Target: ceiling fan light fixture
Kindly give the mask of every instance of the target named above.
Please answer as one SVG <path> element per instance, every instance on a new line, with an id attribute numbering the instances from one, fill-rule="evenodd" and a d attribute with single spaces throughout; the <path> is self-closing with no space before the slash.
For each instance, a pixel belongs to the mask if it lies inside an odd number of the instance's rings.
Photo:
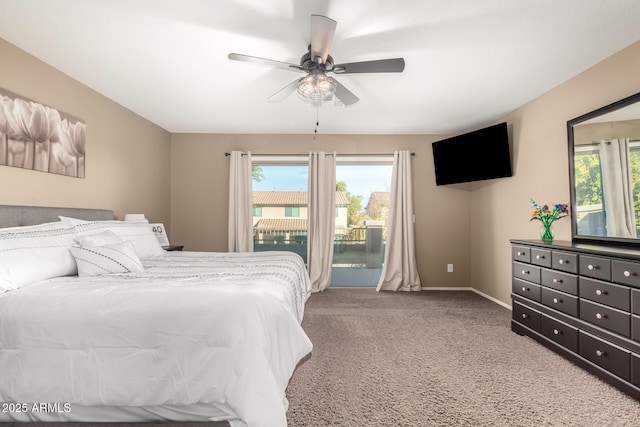
<path id="1" fill-rule="evenodd" d="M 323 73 L 311 73 L 306 76 L 298 80 L 297 91 L 300 98 L 309 103 L 315 106 L 318 106 L 325 102 L 333 101 L 337 86 L 335 79 Z"/>

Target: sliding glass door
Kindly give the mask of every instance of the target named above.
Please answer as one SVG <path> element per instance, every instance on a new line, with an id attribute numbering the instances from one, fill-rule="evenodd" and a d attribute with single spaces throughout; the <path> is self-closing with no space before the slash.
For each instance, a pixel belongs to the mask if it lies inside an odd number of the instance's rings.
<path id="1" fill-rule="evenodd" d="M 336 169 L 336 218 L 332 278 L 331 287 L 376 287 L 383 266 L 392 166 L 392 159 L 370 158 L 359 159 L 347 157 L 339 160 Z"/>
<path id="2" fill-rule="evenodd" d="M 393 158 L 389 156 L 371 156 L 367 157 L 339 156 L 336 168 L 334 251 L 331 287 L 376 287 L 383 266 Z M 253 157 L 253 211 L 254 251 L 282 250 L 296 252 L 307 262 L 308 174 L 308 160 L 307 156 L 289 157 Z"/>

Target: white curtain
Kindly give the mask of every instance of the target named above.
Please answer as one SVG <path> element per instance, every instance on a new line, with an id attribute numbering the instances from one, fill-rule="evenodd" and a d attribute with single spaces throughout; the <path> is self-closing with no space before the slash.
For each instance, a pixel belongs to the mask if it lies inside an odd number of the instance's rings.
<path id="1" fill-rule="evenodd" d="M 245 153 L 237 151 L 232 151 L 230 157 L 229 194 L 228 242 L 228 252 L 253 252 L 253 213 L 251 152 Z"/>
<path id="2" fill-rule="evenodd" d="M 308 216 L 308 231 L 307 264 L 313 292 L 321 291 L 330 286 L 334 244 L 335 208 L 336 174 L 336 153 L 312 152 L 309 155 Z"/>
<path id="3" fill-rule="evenodd" d="M 409 151 L 395 151 L 394 156 L 391 189 L 389 199 L 389 212 L 386 245 L 383 270 L 376 291 L 421 291 L 420 279 L 418 274 L 415 250 L 414 221 L 413 202 L 411 176 L 411 156 Z"/>
<path id="4" fill-rule="evenodd" d="M 607 236 L 612 237 L 637 237 L 633 199 L 631 171 L 629 156 L 629 140 L 624 138 L 602 141 L 599 145 L 603 187 L 604 205 L 606 210 Z"/>

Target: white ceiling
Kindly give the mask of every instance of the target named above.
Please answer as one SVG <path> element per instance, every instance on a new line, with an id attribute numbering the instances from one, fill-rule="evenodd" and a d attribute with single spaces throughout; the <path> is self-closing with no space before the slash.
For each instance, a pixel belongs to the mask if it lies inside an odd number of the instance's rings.
<path id="1" fill-rule="evenodd" d="M 313 133 L 318 113 L 320 133 L 405 134 L 445 134 L 460 133 L 482 127 L 640 39 L 640 0 L 330 0 L 0 0 L 0 36 L 109 98 L 171 132 L 204 133 Z M 308 50 L 311 14 L 323 14 L 339 22 L 330 52 L 336 63 L 403 57 L 407 66 L 402 74 L 344 75 L 335 77 L 361 99 L 351 107 L 324 106 L 316 110 L 293 94 L 282 103 L 269 103 L 265 99 L 301 75 L 295 72 L 226 59 L 231 52 L 294 63 Z"/>

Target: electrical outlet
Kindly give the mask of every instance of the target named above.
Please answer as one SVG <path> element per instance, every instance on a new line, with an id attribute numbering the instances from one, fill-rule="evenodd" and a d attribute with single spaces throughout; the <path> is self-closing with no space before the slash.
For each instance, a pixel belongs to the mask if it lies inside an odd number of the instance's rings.
<path id="1" fill-rule="evenodd" d="M 451 273 L 452 271 L 453 273 L 453 264 L 447 264 L 447 272 Z"/>

